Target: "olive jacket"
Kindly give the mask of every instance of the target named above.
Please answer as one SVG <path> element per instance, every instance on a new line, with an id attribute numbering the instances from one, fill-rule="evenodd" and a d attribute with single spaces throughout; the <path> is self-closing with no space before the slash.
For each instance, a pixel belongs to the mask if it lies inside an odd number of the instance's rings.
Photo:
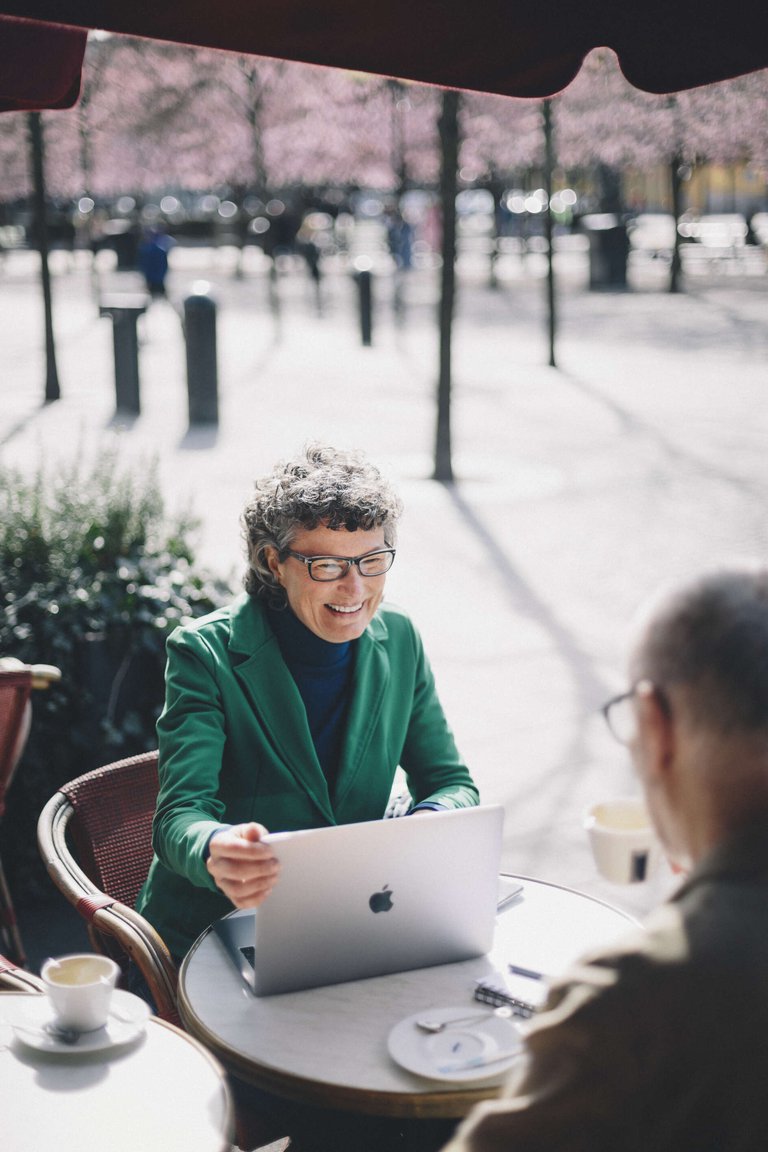
<path id="1" fill-rule="evenodd" d="M 405 612 L 384 604 L 356 643 L 353 686 L 336 786 L 331 795 L 311 738 L 305 707 L 261 604 L 245 594 L 229 606 L 175 630 L 167 642 L 166 703 L 159 722 L 159 792 L 153 828 L 154 858 L 136 908 L 157 928 L 174 956 L 182 956 L 205 927 L 233 909 L 205 868 L 209 836 L 222 825 L 254 820 L 276 831 L 358 822 L 383 818 L 397 767 L 403 767 L 414 803 L 432 799 L 449 808 L 476 805 L 479 793 L 460 757 L 436 693 L 434 679 L 417 632 Z"/>
<path id="2" fill-rule="evenodd" d="M 651 914 L 644 929 L 575 968 L 552 990 L 546 1009 L 535 1020 L 527 1039 L 528 1059 L 515 1068 L 499 1100 L 478 1105 L 443 1152 L 757 1152 L 768 1147 L 768 817 L 757 812 L 755 821 L 718 847 L 698 865 L 674 897 Z"/>

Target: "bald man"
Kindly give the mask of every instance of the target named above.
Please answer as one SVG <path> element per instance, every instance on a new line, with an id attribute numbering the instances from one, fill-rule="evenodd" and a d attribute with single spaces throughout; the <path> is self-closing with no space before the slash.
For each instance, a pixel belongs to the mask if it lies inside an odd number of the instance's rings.
<path id="1" fill-rule="evenodd" d="M 444 1152 L 764 1152 L 768 1147 L 768 565 L 744 564 L 717 570 L 660 597 L 644 616 L 629 660 L 629 690 L 603 709 L 612 731 L 626 741 L 655 825 L 670 858 L 688 873 L 679 890 L 622 947 L 586 959 L 553 988 L 547 1005 L 530 1030 L 526 1056 L 497 1100 L 476 1107 Z"/>

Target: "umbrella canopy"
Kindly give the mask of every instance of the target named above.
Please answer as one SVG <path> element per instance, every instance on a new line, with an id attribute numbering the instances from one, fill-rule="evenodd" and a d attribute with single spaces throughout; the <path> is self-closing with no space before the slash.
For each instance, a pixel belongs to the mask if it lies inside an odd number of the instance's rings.
<path id="1" fill-rule="evenodd" d="M 550 4 L 521 0 L 385 0 L 371 5 L 351 0 L 185 0 L 0 0 L 2 14 L 32 19 L 10 21 L 0 15 L 0 108 L 61 107 L 75 100 L 84 44 L 82 29 L 89 28 L 376 73 L 448 87 L 527 97 L 548 96 L 568 86 L 590 49 L 604 45 L 616 51 L 625 74 L 633 85 L 651 92 L 671 92 L 720 80 L 768 66 L 768 6 L 764 0 L 732 0 L 727 4 L 685 0 L 587 0 Z"/>
<path id="2" fill-rule="evenodd" d="M 71 107 L 77 100 L 80 88 L 80 77 L 87 33 L 83 30 L 2 16 L 0 20 L 0 111 L 25 111 L 45 108 L 58 109 Z"/>

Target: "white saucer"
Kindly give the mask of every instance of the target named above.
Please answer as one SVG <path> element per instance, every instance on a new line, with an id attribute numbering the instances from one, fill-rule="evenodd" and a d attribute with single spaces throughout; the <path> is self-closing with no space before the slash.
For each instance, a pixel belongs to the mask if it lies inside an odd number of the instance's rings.
<path id="1" fill-rule="evenodd" d="M 508 1019 L 497 1016 L 489 1009 L 487 1018 L 481 1018 L 482 1006 L 478 1004 L 478 1020 L 430 1034 L 419 1029 L 416 1022 L 427 1018 L 439 1023 L 467 1018 L 473 1010 L 465 1004 L 459 1007 L 426 1010 L 401 1020 L 391 1031 L 388 1038 L 388 1050 L 393 1059 L 408 1071 L 432 1079 L 455 1082 L 495 1079 L 513 1065 L 523 1051 L 522 1035 L 517 1025 Z M 492 1061 L 475 1067 L 463 1066 L 474 1060 Z M 509 1053 L 496 1061 L 494 1055 Z"/>
<path id="2" fill-rule="evenodd" d="M 44 995 L 29 998 L 29 1005 L 23 1022 L 15 1022 L 11 1025 L 15 1035 L 20 1042 L 39 1051 L 60 1054 L 75 1055 L 101 1051 L 125 1045 L 136 1038 L 144 1029 L 151 1012 L 148 1004 L 141 998 L 131 993 L 118 989 L 113 993 L 110 1015 L 105 1025 L 99 1029 L 81 1034 L 75 1044 L 67 1044 L 44 1031 L 45 1025 L 53 1020 L 50 1004 Z"/>

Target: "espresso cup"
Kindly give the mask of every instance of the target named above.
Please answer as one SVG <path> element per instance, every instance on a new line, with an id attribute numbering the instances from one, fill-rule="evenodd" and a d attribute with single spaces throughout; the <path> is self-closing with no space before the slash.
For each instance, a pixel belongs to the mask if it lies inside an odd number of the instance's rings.
<path id="1" fill-rule="evenodd" d="M 594 803 L 586 813 L 584 821 L 597 869 L 605 879 L 618 884 L 640 883 L 648 879 L 657 866 L 661 857 L 661 848 L 644 802 L 641 798 L 621 798 Z"/>
<path id="2" fill-rule="evenodd" d="M 83 953 L 48 959 L 41 968 L 41 975 L 56 1023 L 63 1027 L 72 1028 L 82 1032 L 92 1031 L 106 1025 L 113 991 L 120 973 L 119 965 L 105 956 Z"/>

